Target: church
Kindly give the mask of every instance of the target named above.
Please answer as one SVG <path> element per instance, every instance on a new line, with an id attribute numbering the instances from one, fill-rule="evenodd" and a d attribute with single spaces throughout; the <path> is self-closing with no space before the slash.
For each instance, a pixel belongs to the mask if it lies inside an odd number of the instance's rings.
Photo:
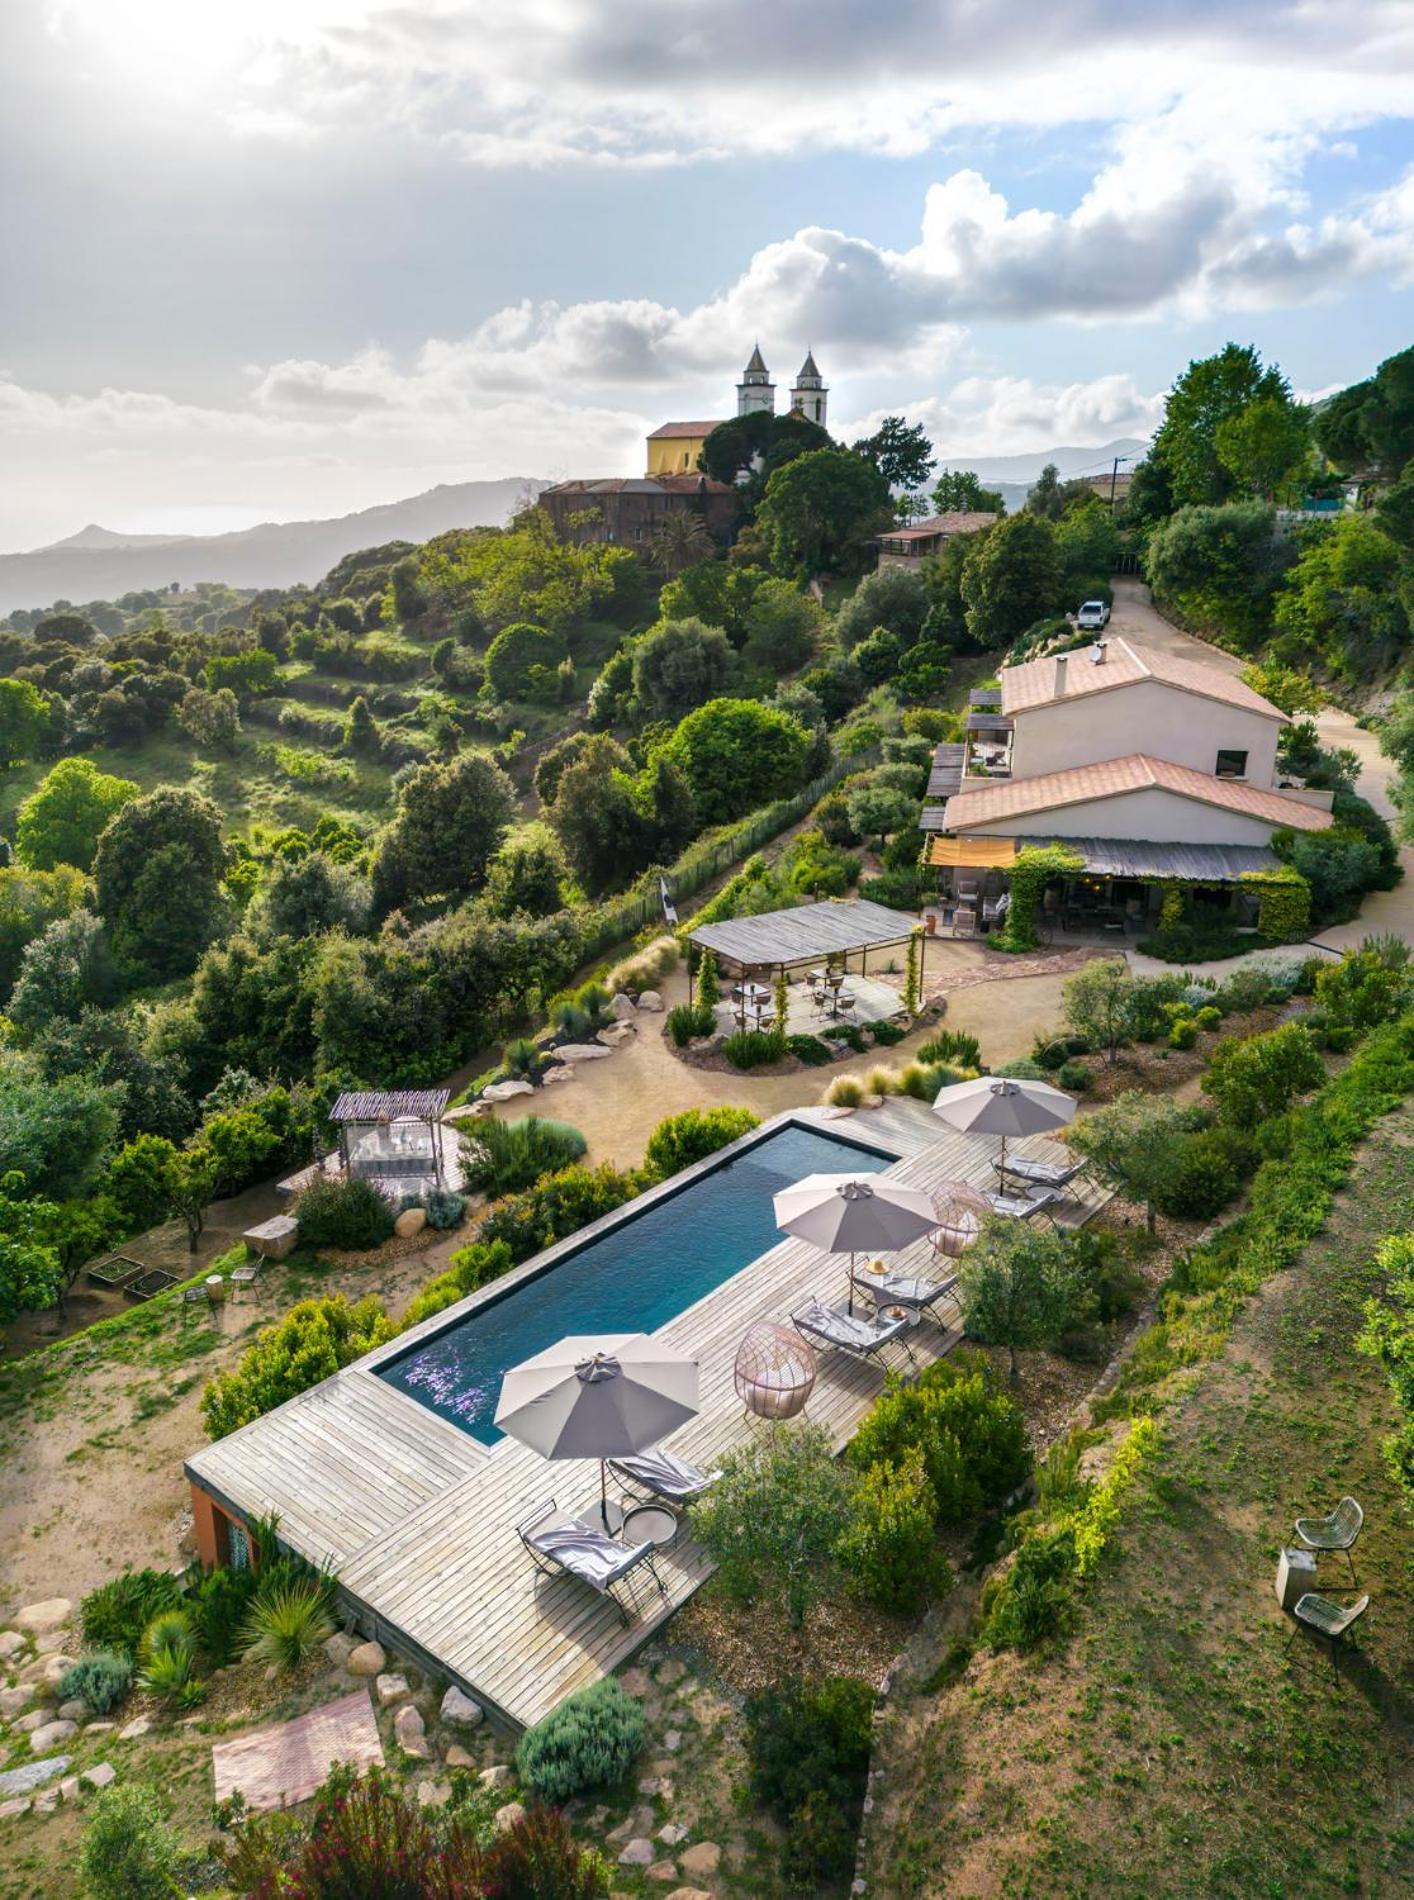
<path id="1" fill-rule="evenodd" d="M 671 421 L 661 425 L 647 436 L 647 477 L 695 473 L 706 437 L 726 418 L 706 420 Z M 826 424 L 828 390 L 809 350 L 790 391 L 789 410 L 824 428 Z M 758 346 L 753 351 L 737 388 L 737 416 L 761 412 L 775 414 L 776 389 Z"/>

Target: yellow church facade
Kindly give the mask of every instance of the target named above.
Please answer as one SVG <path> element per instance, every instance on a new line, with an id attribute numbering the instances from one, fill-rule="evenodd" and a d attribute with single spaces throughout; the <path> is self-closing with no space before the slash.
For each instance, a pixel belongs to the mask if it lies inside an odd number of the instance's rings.
<path id="1" fill-rule="evenodd" d="M 700 453 L 708 436 L 719 424 L 719 418 L 708 420 L 674 421 L 663 424 L 646 437 L 647 457 L 646 476 L 652 477 L 696 472 Z"/>
<path id="2" fill-rule="evenodd" d="M 646 474 L 648 478 L 695 473 L 698 469 L 698 459 L 708 435 L 725 419 L 666 421 L 646 437 Z M 758 346 L 754 348 L 737 389 L 737 416 L 759 412 L 775 414 L 776 390 Z M 808 352 L 790 392 L 790 410 L 823 427 L 826 423 L 828 390 L 815 363 L 812 351 Z"/>

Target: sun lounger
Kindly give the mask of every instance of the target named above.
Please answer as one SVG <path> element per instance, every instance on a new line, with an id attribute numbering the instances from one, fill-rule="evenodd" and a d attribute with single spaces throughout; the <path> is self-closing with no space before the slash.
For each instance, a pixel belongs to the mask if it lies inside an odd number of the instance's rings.
<path id="1" fill-rule="evenodd" d="M 646 1568 L 664 1599 L 667 1592 L 653 1565 L 653 1544 L 628 1545 L 609 1535 L 591 1516 L 577 1519 L 557 1510 L 553 1497 L 540 1505 L 517 1524 L 517 1533 L 538 1569 L 547 1576 L 571 1575 L 613 1602 L 626 1628 L 632 1622 L 627 1608 L 614 1589 L 639 1566 Z"/>
<path id="2" fill-rule="evenodd" d="M 661 1447 L 645 1454 L 608 1460 L 609 1468 L 623 1483 L 652 1497 L 674 1504 L 684 1504 L 704 1494 L 721 1475 L 717 1470 L 706 1472 Z"/>
<path id="3" fill-rule="evenodd" d="M 987 1192 L 984 1197 L 994 1212 L 1006 1218 L 1028 1219 L 1037 1213 L 1044 1212 L 1053 1219 L 1048 1210 L 1063 1197 L 1053 1189 L 1045 1188 L 1032 1195 L 1024 1196 L 999 1192 Z"/>
<path id="4" fill-rule="evenodd" d="M 1055 1163 L 1017 1157 L 1007 1159 L 1005 1163 L 993 1163 L 1000 1178 L 1010 1177 L 1023 1183 L 1029 1188 L 1048 1188 L 1060 1191 L 1084 1171 L 1089 1163 L 1084 1159 Z"/>
<path id="5" fill-rule="evenodd" d="M 808 1341 L 833 1347 L 866 1361 L 881 1355 L 884 1348 L 895 1341 L 902 1344 L 911 1361 L 912 1357 L 906 1337 L 910 1322 L 907 1316 L 897 1318 L 867 1317 L 840 1311 L 815 1299 L 791 1315 L 793 1325 Z"/>

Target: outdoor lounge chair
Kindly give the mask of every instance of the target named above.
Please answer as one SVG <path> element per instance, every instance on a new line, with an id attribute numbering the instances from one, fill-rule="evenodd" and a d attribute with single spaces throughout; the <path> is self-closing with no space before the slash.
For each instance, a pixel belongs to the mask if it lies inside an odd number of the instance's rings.
<path id="1" fill-rule="evenodd" d="M 1298 1599 L 1293 1609 L 1294 1623 L 1287 1645 L 1288 1650 L 1302 1628 L 1307 1628 L 1327 1638 L 1332 1668 L 1337 1680 L 1339 1676 L 1337 1645 L 1369 1606 L 1369 1595 L 1363 1595 L 1352 1606 L 1342 1606 L 1316 1593 L 1306 1593 Z"/>
<path id="2" fill-rule="evenodd" d="M 706 1472 L 660 1447 L 644 1454 L 609 1460 L 608 1467 L 625 1485 L 671 1504 L 685 1504 L 704 1494 L 721 1475 L 718 1469 Z"/>
<path id="3" fill-rule="evenodd" d="M 793 1325 L 810 1343 L 830 1346 L 867 1362 L 881 1355 L 886 1346 L 896 1341 L 901 1344 L 912 1362 L 913 1355 L 905 1337 L 911 1321 L 906 1317 L 890 1319 L 882 1317 L 868 1318 L 829 1307 L 817 1298 L 791 1315 Z"/>
<path id="4" fill-rule="evenodd" d="M 1346 1557 L 1351 1572 L 1352 1584 L 1359 1587 L 1351 1552 L 1363 1525 L 1363 1510 L 1352 1496 L 1344 1496 L 1330 1515 L 1324 1517 L 1298 1518 L 1295 1523 L 1296 1534 L 1307 1547 L 1320 1551 L 1342 1552 Z"/>
<path id="5" fill-rule="evenodd" d="M 1023 1183 L 1029 1188 L 1062 1190 L 1086 1169 L 1089 1161 L 1081 1159 L 1060 1163 L 1041 1161 L 1017 1157 L 993 1164 L 1000 1178 L 1010 1177 Z"/>
<path id="6" fill-rule="evenodd" d="M 1050 1211 L 1051 1206 L 1063 1197 L 1053 1189 L 1044 1188 L 1035 1193 L 1025 1196 L 1000 1192 L 984 1192 L 984 1197 L 994 1212 L 1006 1218 L 1026 1220 L 1043 1211 L 1054 1224 Z"/>
<path id="7" fill-rule="evenodd" d="M 548 1576 L 570 1575 L 611 1600 L 627 1628 L 633 1619 L 614 1588 L 640 1566 L 646 1568 L 665 1601 L 667 1591 L 653 1563 L 653 1544 L 628 1545 L 609 1535 L 591 1516 L 577 1519 L 557 1510 L 553 1497 L 539 1505 L 516 1525 L 516 1531 L 539 1571 Z"/>

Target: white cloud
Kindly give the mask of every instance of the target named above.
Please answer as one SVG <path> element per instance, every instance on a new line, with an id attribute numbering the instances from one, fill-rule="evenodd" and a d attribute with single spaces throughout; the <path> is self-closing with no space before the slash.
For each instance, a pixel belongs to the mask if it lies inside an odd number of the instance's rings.
<path id="1" fill-rule="evenodd" d="M 1102 444 L 1127 435 L 1147 439 L 1163 416 L 1164 391 L 1143 392 L 1129 375 L 1116 374 L 1063 385 L 1045 385 L 1024 377 L 966 377 L 955 383 L 947 393 L 874 411 L 855 422 L 841 425 L 841 435 L 848 440 L 874 431 L 885 413 L 903 413 L 909 422 L 923 424 L 943 466 L 955 466 L 967 456 L 996 456 L 1066 445 Z"/>

